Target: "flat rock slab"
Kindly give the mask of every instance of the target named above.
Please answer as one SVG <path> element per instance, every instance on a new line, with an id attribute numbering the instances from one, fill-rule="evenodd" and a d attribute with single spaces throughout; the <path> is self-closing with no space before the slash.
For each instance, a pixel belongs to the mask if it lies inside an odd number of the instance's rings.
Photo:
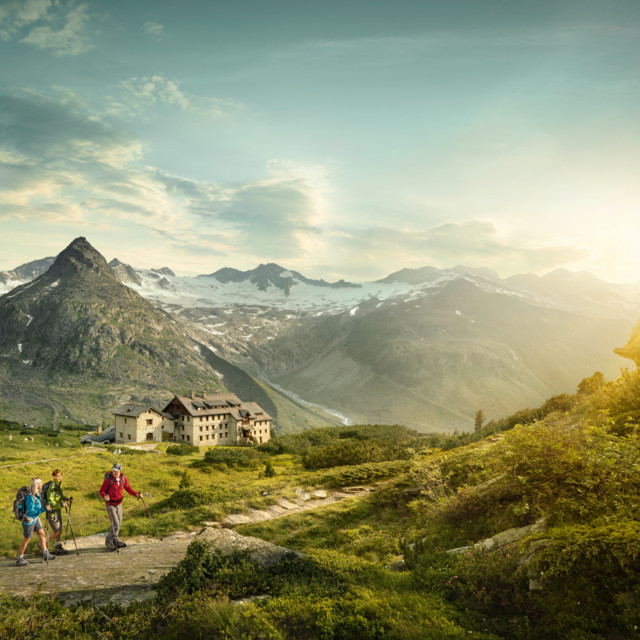
<path id="1" fill-rule="evenodd" d="M 59 600 L 67 606 L 73 606 L 88 601 L 97 606 L 112 604 L 126 605 L 133 601 L 141 601 L 154 597 L 156 583 L 185 557 L 188 545 L 196 538 L 210 542 L 225 553 L 230 553 L 234 550 L 248 550 L 257 561 L 264 565 L 272 564 L 294 552 L 262 540 L 241 535 L 227 529 L 206 528 L 199 532 L 191 533 L 181 532 L 166 537 L 162 540 L 142 537 L 126 538 L 127 546 L 118 553 L 107 551 L 104 542 L 104 534 L 77 539 L 79 554 L 76 554 L 72 541 L 64 543 L 69 553 L 46 563 L 40 557 L 32 554 L 34 542 L 30 543 L 26 557 L 30 565 L 23 567 L 16 567 L 14 558 L 0 558 L 0 590 L 14 596 L 27 597 L 40 589 L 42 593 L 56 593 Z"/>

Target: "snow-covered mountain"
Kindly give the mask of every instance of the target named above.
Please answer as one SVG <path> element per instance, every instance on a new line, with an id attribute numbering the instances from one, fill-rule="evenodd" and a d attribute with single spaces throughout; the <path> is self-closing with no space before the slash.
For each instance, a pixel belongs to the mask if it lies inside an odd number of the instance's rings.
<path id="1" fill-rule="evenodd" d="M 404 269 L 375 282 L 348 283 L 314 280 L 270 262 L 247 272 L 225 267 L 212 274 L 193 277 L 177 277 L 170 268 L 136 269 L 115 260 L 109 264 L 119 279 L 162 310 L 193 323 L 205 332 L 210 346 L 223 358 L 313 404 L 323 406 L 359 422 L 395 422 L 425 430 L 449 430 L 472 427 L 475 410 L 482 408 L 488 417 L 499 417 L 525 406 L 534 406 L 555 393 L 574 390 L 578 382 L 598 369 L 613 377 L 623 363 L 612 351 L 625 342 L 640 311 L 640 287 L 612 285 L 587 274 L 558 270 L 541 277 L 530 274 L 503 279 L 490 270 L 467 267 Z"/>

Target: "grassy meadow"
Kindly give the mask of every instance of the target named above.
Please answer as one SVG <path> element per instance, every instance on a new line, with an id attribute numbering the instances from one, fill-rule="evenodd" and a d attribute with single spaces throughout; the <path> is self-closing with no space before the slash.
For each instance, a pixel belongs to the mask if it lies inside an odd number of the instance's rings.
<path id="1" fill-rule="evenodd" d="M 575 395 L 563 394 L 501 421 L 478 424 L 475 433 L 422 435 L 400 426 L 327 427 L 279 437 L 255 449 L 214 447 L 205 450 L 162 444 L 157 452 L 108 448 L 84 454 L 71 432 L 34 434 L 34 443 L 8 442 L 6 429 L 0 436 L 2 461 L 2 468 L 5 505 L 9 506 L 16 488 L 37 472 L 44 477 L 55 465 L 64 469 L 64 485 L 75 498 L 73 523 L 77 536 L 105 531 L 108 525 L 97 491 L 106 470 L 118 459 L 135 489 L 142 490 L 161 532 L 198 528 L 204 522 L 294 496 L 296 490 L 362 484 L 375 486 L 374 492 L 285 517 L 237 527 L 238 532 L 266 539 L 303 554 L 270 568 L 262 568 L 241 552 L 225 557 L 199 540 L 191 544 L 186 557 L 160 582 L 155 600 L 121 609 L 84 606 L 66 610 L 50 596 L 36 596 L 26 601 L 0 596 L 0 638 L 204 638 L 294 640 L 370 639 L 597 640 L 628 640 L 640 635 L 640 373 L 626 373 L 611 383 L 599 376 L 582 382 Z M 154 533 L 141 504 L 126 498 L 123 536 Z M 475 544 L 501 532 L 543 522 L 535 533 L 487 548 Z M 6 508 L 2 554 L 13 555 L 20 538 L 20 528 Z M 55 452 L 47 438 L 61 442 L 55 453 L 63 460 L 40 462 Z"/>

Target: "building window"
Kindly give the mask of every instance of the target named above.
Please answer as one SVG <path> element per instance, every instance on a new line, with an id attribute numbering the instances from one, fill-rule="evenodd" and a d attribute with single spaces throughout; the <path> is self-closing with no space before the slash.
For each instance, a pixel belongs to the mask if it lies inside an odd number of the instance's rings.
<path id="1" fill-rule="evenodd" d="M 151 425 L 153 424 L 153 420 L 151 419 L 147 419 L 146 422 L 147 425 Z"/>
<path id="2" fill-rule="evenodd" d="M 187 441 L 190 441 L 190 437 L 188 434 L 186 437 Z"/>
<path id="3" fill-rule="evenodd" d="M 131 434 L 127 434 L 128 441 L 129 440 L 131 440 Z"/>
<path id="4" fill-rule="evenodd" d="M 199 436 L 200 441 L 204 440 L 203 439 L 203 436 Z"/>
<path id="5" fill-rule="evenodd" d="M 203 431 L 203 427 L 201 425 L 199 429 L 200 431 L 201 433 Z"/>
<path id="6" fill-rule="evenodd" d="M 120 438 L 123 438 L 123 432 L 120 432 L 119 434 Z"/>

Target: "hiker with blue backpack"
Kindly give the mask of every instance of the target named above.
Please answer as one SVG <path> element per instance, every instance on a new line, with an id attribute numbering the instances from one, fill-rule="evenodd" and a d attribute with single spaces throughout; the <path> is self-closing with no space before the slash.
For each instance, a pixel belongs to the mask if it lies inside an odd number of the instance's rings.
<path id="1" fill-rule="evenodd" d="M 124 489 L 130 494 L 140 499 L 143 494 L 132 489 L 127 479 L 122 472 L 122 465 L 116 462 L 110 471 L 106 474 L 102 485 L 99 491 L 101 497 L 105 500 L 107 510 L 111 523 L 111 527 L 105 538 L 105 542 L 108 551 L 116 551 L 120 548 L 126 547 L 126 544 L 118 539 L 118 533 L 122 524 L 122 502 Z"/>
<path id="2" fill-rule="evenodd" d="M 42 485 L 42 480 L 38 477 L 32 479 L 28 487 L 22 487 L 14 503 L 14 515 L 22 522 L 23 530 L 23 540 L 19 548 L 16 565 L 25 567 L 28 563 L 24 556 L 25 550 L 34 532 L 39 536 L 39 543 L 44 561 L 54 560 L 56 556 L 50 553 L 47 548 L 47 543 L 42 523 L 38 517 L 51 508 L 43 506 Z"/>

